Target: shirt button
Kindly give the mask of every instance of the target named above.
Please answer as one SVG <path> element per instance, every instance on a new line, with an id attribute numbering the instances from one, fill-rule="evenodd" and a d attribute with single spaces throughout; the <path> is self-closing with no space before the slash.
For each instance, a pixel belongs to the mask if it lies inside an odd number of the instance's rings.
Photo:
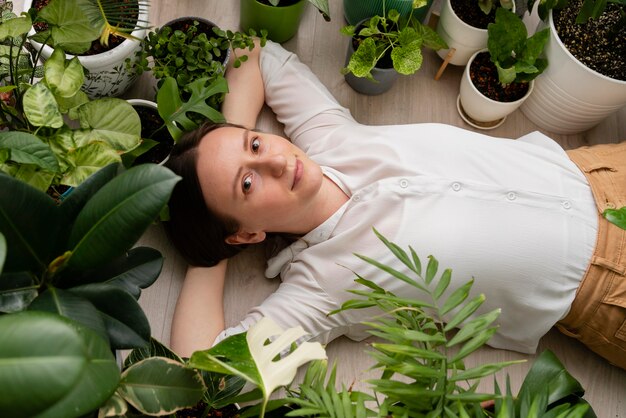
<path id="1" fill-rule="evenodd" d="M 566 209 L 570 209 L 572 205 L 571 204 L 569 201 L 563 201 L 562 204 L 563 208 Z"/>
<path id="2" fill-rule="evenodd" d="M 516 195 L 514 192 L 510 192 L 508 193 L 507 194 L 507 199 L 513 201 L 511 200 L 515 200 L 517 196 Z"/>
<path id="3" fill-rule="evenodd" d="M 360 195 L 356 194 L 358 195 L 354 195 L 353 198 L 354 201 L 357 202 L 360 200 Z"/>
<path id="4" fill-rule="evenodd" d="M 409 183 L 408 180 L 404 179 L 401 179 L 399 185 L 400 183 L 400 187 L 405 188 L 407 188 Z"/>
<path id="5" fill-rule="evenodd" d="M 451 185 L 453 186 L 451 186 L 454 191 L 459 191 L 461 188 L 461 184 L 457 182 L 456 182 Z"/>

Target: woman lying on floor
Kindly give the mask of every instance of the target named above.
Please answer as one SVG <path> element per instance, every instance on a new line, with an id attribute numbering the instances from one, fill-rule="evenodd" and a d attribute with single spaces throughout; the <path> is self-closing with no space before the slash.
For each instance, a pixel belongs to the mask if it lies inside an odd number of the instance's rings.
<path id="1" fill-rule="evenodd" d="M 626 206 L 626 143 L 564 151 L 555 141 L 536 131 L 515 140 L 495 138 L 443 124 L 368 126 L 357 123 L 299 58 L 270 41 L 264 48 L 254 48 L 247 63 L 226 72 L 230 90 L 221 109 L 230 124 L 205 125 L 178 142 L 166 166 L 183 177 L 170 200 L 169 236 L 190 264 L 176 309 L 172 329 L 172 347 L 184 357 L 232 334 L 244 331 L 264 315 L 286 328 L 301 325 L 314 339 L 325 343 L 343 334 L 357 341 L 368 336 L 359 324 L 377 313 L 371 310 L 351 310 L 330 316 L 326 315 L 354 296 L 346 290 L 358 288 L 352 270 L 394 293 L 409 298 L 420 297 L 415 288 L 382 274 L 353 255 L 359 253 L 406 271 L 375 236 L 372 227 L 403 248 L 411 245 L 420 256 L 435 255 L 442 266 L 454 270 L 449 292 L 474 277 L 473 292 L 486 294 L 486 301 L 476 315 L 501 307 L 498 331 L 489 342 L 490 346 L 533 354 L 541 337 L 554 325 L 618 366 L 626 369 L 626 232 L 598 216 L 605 208 Z M 281 286 L 234 327 L 224 330 L 222 298 L 227 259 L 247 245 L 263 242 L 269 233 L 291 236 L 293 243 L 268 261 L 267 277 L 281 276 Z M 264 102 L 268 104 L 284 127 L 287 138 L 253 129 Z"/>

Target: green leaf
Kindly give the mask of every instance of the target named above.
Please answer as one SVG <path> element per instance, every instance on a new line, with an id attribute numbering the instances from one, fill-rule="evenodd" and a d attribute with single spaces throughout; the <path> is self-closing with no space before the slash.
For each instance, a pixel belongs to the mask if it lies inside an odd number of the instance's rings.
<path id="1" fill-rule="evenodd" d="M 478 316 L 465 324 L 446 344 L 446 347 L 451 347 L 464 341 L 489 327 L 497 318 L 500 315 L 501 309 L 496 309 L 485 314 Z"/>
<path id="2" fill-rule="evenodd" d="M 378 60 L 378 55 L 376 49 L 376 44 L 372 38 L 366 38 L 360 42 L 358 47 L 350 58 L 348 64 L 342 72 L 345 74 L 350 72 L 357 77 L 363 77 L 372 78 L 371 72 Z"/>
<path id="3" fill-rule="evenodd" d="M 26 309 L 31 302 L 37 297 L 39 285 L 35 282 L 32 276 L 27 272 L 17 272 L 13 273 L 8 273 L 0 274 L 0 312 L 5 313 L 12 313 L 21 311 Z"/>
<path id="4" fill-rule="evenodd" d="M 433 293 L 433 299 L 438 300 L 443 294 L 448 287 L 450 283 L 451 279 L 451 269 L 446 269 L 441 276 Z"/>
<path id="5" fill-rule="evenodd" d="M 479 366 L 466 370 L 460 372 L 449 377 L 448 378 L 449 381 L 462 381 L 475 379 L 479 379 L 486 376 L 491 375 L 504 368 L 510 365 L 515 364 L 522 363 L 526 360 L 521 360 L 519 361 L 511 361 L 488 364 L 483 364 Z"/>
<path id="6" fill-rule="evenodd" d="M 102 30 L 103 26 L 93 26 L 88 17 L 84 12 L 89 6 L 89 0 L 65 0 L 61 1 L 53 1 L 39 11 L 39 18 L 43 19 L 49 25 L 53 44 L 72 54 L 80 54 L 88 50 L 91 46 L 92 41 L 98 39 Z"/>
<path id="7" fill-rule="evenodd" d="M 24 416 L 35 416 L 47 418 L 80 416 L 97 408 L 115 392 L 120 375 L 115 359 L 106 343 L 93 332 L 59 316 L 43 312 L 22 312 L 0 317 L 0 373 L 0 415 L 9 417 Z"/>
<path id="8" fill-rule="evenodd" d="M 490 328 L 482 331 L 467 342 L 461 348 L 458 353 L 455 354 L 450 361 L 450 363 L 454 363 L 458 361 L 463 359 L 485 344 L 497 330 L 497 328 Z"/>
<path id="9" fill-rule="evenodd" d="M 405 75 L 409 75 L 413 74 L 420 69 L 423 61 L 423 58 L 421 50 L 421 41 L 415 41 L 404 46 L 396 46 L 391 52 L 391 56 L 394 69 L 399 73 Z"/>
<path id="10" fill-rule="evenodd" d="M 626 206 L 619 209 L 607 209 L 603 212 L 603 216 L 610 222 L 614 224 L 623 229 L 626 229 Z"/>
<path id="11" fill-rule="evenodd" d="M 73 250 L 67 266 L 77 269 L 96 267 L 112 260 L 128 251 L 158 215 L 161 209 L 167 202 L 175 183 L 181 179 L 164 167 L 146 164 L 130 169 L 112 180 L 99 190 L 81 210 L 71 231 L 70 246 Z"/>
<path id="12" fill-rule="evenodd" d="M 49 89 L 57 96 L 64 98 L 70 98 L 75 96 L 82 86 L 84 82 L 84 75 L 83 68 L 77 57 L 74 57 L 70 60 L 66 62 L 65 54 L 60 48 L 56 48 L 44 65 L 44 78 Z"/>
<path id="13" fill-rule="evenodd" d="M 109 342 L 108 334 L 103 320 L 95 306 L 88 300 L 72 292 L 51 287 L 37 297 L 30 305 L 28 309 L 34 311 L 44 311 L 54 313 L 77 322 L 97 333 L 104 341 Z"/>
<path id="14" fill-rule="evenodd" d="M 449 47 L 443 38 L 434 30 L 428 26 L 420 24 L 416 28 L 422 41 L 423 46 L 433 50 L 448 49 Z"/>
<path id="15" fill-rule="evenodd" d="M 103 320 L 112 347 L 116 349 L 125 349 L 145 346 L 149 343 L 151 331 L 149 322 L 142 309 L 133 296 L 121 289 L 105 284 L 98 283 L 73 287 L 70 291 L 74 294 L 90 301 L 97 309 Z"/>
<path id="16" fill-rule="evenodd" d="M 38 83 L 26 90 L 23 96 L 23 104 L 25 116 L 32 125 L 39 127 L 48 127 L 57 129 L 62 127 L 64 123 L 60 112 L 53 94 L 43 83 Z"/>
<path id="17" fill-rule="evenodd" d="M 424 279 L 427 285 L 431 283 L 435 276 L 438 269 L 438 260 L 434 257 L 431 255 L 432 256 L 428 256 L 429 260 L 426 271 L 426 275 Z"/>
<path id="18" fill-rule="evenodd" d="M 124 399 L 116 392 L 113 396 L 106 401 L 105 404 L 100 407 L 98 416 L 108 417 L 125 416 L 128 409 L 128 405 Z"/>
<path id="19" fill-rule="evenodd" d="M 175 79 L 171 77 L 166 77 L 158 91 L 157 96 L 157 101 L 159 114 L 164 121 L 172 137 L 177 140 L 182 136 L 183 132 L 195 129 L 198 125 L 191 120 L 188 114 L 190 112 L 202 115 L 214 122 L 224 122 L 225 120 L 221 113 L 207 104 L 207 99 L 215 95 L 226 93 L 228 88 L 225 78 L 219 76 L 209 84 L 208 78 L 201 78 L 194 81 L 187 86 L 192 95 L 185 103 L 181 98 L 178 85 Z"/>
<path id="20" fill-rule="evenodd" d="M 444 315 L 460 305 L 469 295 L 469 293 L 473 284 L 474 280 L 473 279 L 468 282 L 459 288 L 454 291 L 446 300 L 443 305 L 440 311 L 440 315 Z"/>
<path id="21" fill-rule="evenodd" d="M 54 257 L 63 252 L 62 243 L 58 242 L 56 234 L 68 225 L 61 219 L 58 208 L 49 196 L 18 180 L 6 175 L 0 175 L 0 227 L 0 231 L 6 239 L 8 256 L 4 266 L 4 272 L 29 271 L 36 273 L 43 271 Z M 48 231 L 44 235 L 43 231 Z"/>
<path id="22" fill-rule="evenodd" d="M 67 153 L 65 157 L 71 163 L 72 167 L 65 172 L 61 180 L 62 184 L 75 187 L 104 167 L 111 164 L 121 162 L 119 154 L 106 143 L 100 142 L 93 142 L 75 149 Z"/>
<path id="23" fill-rule="evenodd" d="M 373 259 L 359 254 L 355 254 L 356 256 L 374 266 L 396 278 L 401 280 L 410 285 L 419 289 L 426 292 L 425 288 L 417 282 L 409 277 L 405 274 Z"/>
<path id="24" fill-rule="evenodd" d="M 6 149 L 10 152 L 8 159 L 15 162 L 23 164 L 32 164 L 44 169 L 55 173 L 59 171 L 59 166 L 56 158 L 50 147 L 43 142 L 38 138 L 30 133 L 14 131 L 0 132 L 0 149 Z"/>
<path id="25" fill-rule="evenodd" d="M 105 142 L 115 150 L 124 152 L 132 150 L 141 143 L 141 121 L 135 109 L 127 101 L 116 98 L 102 98 L 81 105 L 78 109 L 79 120 L 82 130 L 76 133 L 76 142 L 79 147 L 92 142 Z"/>
<path id="26" fill-rule="evenodd" d="M 32 26 L 32 22 L 29 15 L 24 15 L 11 19 L 3 19 L 2 23 L 0 26 L 0 41 L 3 41 L 8 38 L 17 38 L 26 34 L 29 32 Z"/>
<path id="27" fill-rule="evenodd" d="M 172 351 L 166 346 L 157 340 L 151 337 L 149 344 L 143 347 L 136 348 L 131 351 L 124 361 L 124 369 L 129 367 L 134 364 L 151 357 L 165 357 L 180 363 L 183 364 L 182 358 Z"/>
<path id="28" fill-rule="evenodd" d="M 446 325 L 443 331 L 447 332 L 455 328 L 464 321 L 482 305 L 486 298 L 485 298 L 484 294 L 480 294 L 464 305 Z"/>
<path id="29" fill-rule="evenodd" d="M 153 415 L 162 415 L 171 414 L 178 410 L 194 406 L 201 398 L 205 389 L 201 376 L 197 371 L 187 368 L 179 362 L 164 357 L 154 357 L 146 359 L 134 364 L 123 372 L 122 377 L 118 391 L 126 401 L 143 413 Z"/>
<path id="30" fill-rule="evenodd" d="M 77 187 L 73 189 L 71 194 L 66 198 L 63 201 L 60 206 L 62 215 L 65 219 L 73 221 L 74 219 L 90 198 L 117 175 L 118 164 L 112 164 L 100 170 L 83 182 Z"/>

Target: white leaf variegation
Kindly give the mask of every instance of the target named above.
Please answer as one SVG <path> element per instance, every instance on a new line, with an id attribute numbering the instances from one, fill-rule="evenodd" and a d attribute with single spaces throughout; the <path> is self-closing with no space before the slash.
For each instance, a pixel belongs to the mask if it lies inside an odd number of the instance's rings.
<path id="1" fill-rule="evenodd" d="M 298 368 L 302 365 L 312 360 L 327 359 L 325 351 L 321 344 L 306 342 L 300 343 L 296 349 L 290 352 L 283 357 L 277 359 L 278 355 L 287 350 L 301 337 L 307 334 L 300 326 L 289 329 L 285 331 L 269 318 L 263 318 L 249 330 L 246 337 L 251 355 L 255 362 L 261 378 L 264 394 L 270 395 L 276 388 L 289 384 L 294 378 Z M 266 344 L 272 337 L 277 337 L 272 341 Z"/>

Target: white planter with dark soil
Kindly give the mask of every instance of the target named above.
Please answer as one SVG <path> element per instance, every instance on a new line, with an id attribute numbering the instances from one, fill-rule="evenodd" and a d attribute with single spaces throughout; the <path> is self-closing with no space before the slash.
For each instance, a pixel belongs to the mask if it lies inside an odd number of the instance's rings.
<path id="1" fill-rule="evenodd" d="M 587 67 L 572 55 L 558 37 L 551 12 L 549 13 L 550 39 L 544 51 L 549 64 L 546 70 L 536 80 L 535 90 L 532 97 L 524 103 L 521 109 L 528 118 L 542 129 L 555 133 L 564 134 L 573 134 L 585 131 L 593 127 L 611 114 L 626 105 L 626 81 L 617 80 L 603 75 Z"/>
<path id="2" fill-rule="evenodd" d="M 462 118 L 469 124 L 480 129 L 492 129 L 499 126 L 505 121 L 506 117 L 517 109 L 530 96 L 533 91 L 534 80 L 529 82 L 528 90 L 524 96 L 516 101 L 506 102 L 497 101 L 487 97 L 477 89 L 471 79 L 470 74 L 471 63 L 479 53 L 487 51 L 485 49 L 474 53 L 469 60 L 463 74 L 460 85 L 460 92 L 457 107 Z"/>
<path id="3" fill-rule="evenodd" d="M 84 90 L 90 98 L 113 97 L 123 94 L 132 84 L 136 78 L 136 74 L 126 68 L 125 60 L 129 58 L 134 61 L 135 54 L 141 47 L 141 42 L 131 39 L 125 39 L 121 44 L 103 53 L 92 55 L 81 55 L 77 57 L 82 65 L 88 72 L 85 77 Z M 54 49 L 44 44 L 41 55 L 42 59 L 46 61 L 51 55 Z M 148 10 L 140 6 L 138 21 L 148 21 Z M 139 29 L 132 32 L 132 36 L 138 39 L 143 39 L 148 31 L 144 29 Z M 24 0 L 23 11 L 28 11 L 32 4 L 32 0 Z M 41 44 L 31 41 L 32 45 L 39 51 Z M 66 59 L 70 59 L 74 56 L 68 54 Z M 30 34 L 34 34 L 34 29 Z"/>
<path id="4" fill-rule="evenodd" d="M 437 32 L 446 42 L 450 48 L 435 51 L 444 60 L 452 48 L 456 50 L 449 63 L 454 65 L 463 66 L 467 64 L 471 56 L 477 51 L 487 47 L 488 34 L 486 29 L 477 28 L 466 23 L 456 14 L 451 4 L 451 0 L 443 0 L 439 21 L 437 27 Z M 513 5 L 513 11 L 515 11 L 515 5 Z"/>

